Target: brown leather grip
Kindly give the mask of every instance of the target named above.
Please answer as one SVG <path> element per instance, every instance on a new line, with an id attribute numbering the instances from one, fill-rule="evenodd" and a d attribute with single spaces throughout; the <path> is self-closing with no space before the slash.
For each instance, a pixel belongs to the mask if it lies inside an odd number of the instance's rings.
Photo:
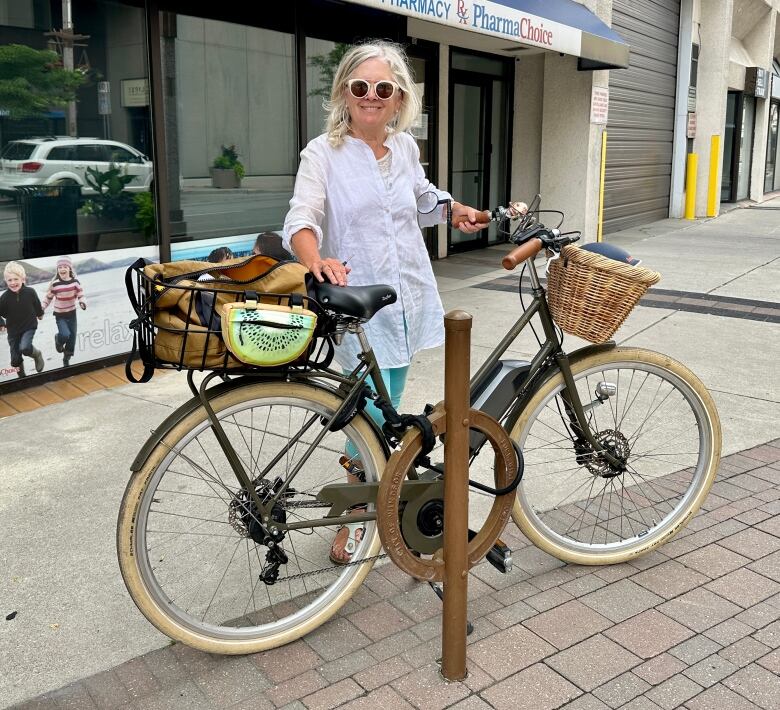
<path id="1" fill-rule="evenodd" d="M 489 224 L 491 220 L 491 212 L 486 210 L 487 211 L 476 211 L 476 222 L 480 224 Z M 452 226 L 457 229 L 462 223 L 468 221 L 464 219 L 452 220 Z"/>
<path id="2" fill-rule="evenodd" d="M 512 270 L 522 262 L 529 258 L 533 258 L 540 250 L 542 246 L 541 240 L 537 238 L 533 238 L 519 247 L 517 247 L 502 258 L 502 266 L 508 270 Z"/>

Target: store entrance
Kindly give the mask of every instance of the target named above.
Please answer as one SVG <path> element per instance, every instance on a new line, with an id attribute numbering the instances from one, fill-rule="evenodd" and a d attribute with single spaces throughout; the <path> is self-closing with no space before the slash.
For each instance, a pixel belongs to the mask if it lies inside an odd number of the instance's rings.
<path id="1" fill-rule="evenodd" d="M 780 152 L 780 144 L 778 140 L 778 132 L 780 121 L 780 103 L 772 101 L 770 105 L 767 145 L 767 153 L 765 167 L 764 192 L 771 192 L 780 188 L 780 170 L 778 170 L 778 155 Z"/>
<path id="2" fill-rule="evenodd" d="M 752 158 L 755 106 L 755 99 L 740 92 L 728 92 L 724 137 L 721 191 L 721 202 L 734 202 L 746 199 L 749 193 Z"/>
<path id="3" fill-rule="evenodd" d="M 453 51 L 450 75 L 450 137 L 449 184 L 451 193 L 457 201 L 482 209 L 491 208 L 508 200 L 508 159 L 510 140 L 509 107 L 511 99 L 511 85 L 512 63 L 498 58 Z M 466 234 L 454 229 L 449 229 L 448 254 L 484 247 L 501 240 L 495 225 L 474 234 Z"/>

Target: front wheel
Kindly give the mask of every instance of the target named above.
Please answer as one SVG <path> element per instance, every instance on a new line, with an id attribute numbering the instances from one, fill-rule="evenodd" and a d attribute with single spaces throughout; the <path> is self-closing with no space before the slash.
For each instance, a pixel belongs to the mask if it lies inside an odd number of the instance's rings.
<path id="1" fill-rule="evenodd" d="M 364 417 L 356 417 L 340 432 L 323 431 L 323 422 L 328 421 L 342 400 L 325 390 L 300 383 L 256 383 L 228 390 L 209 401 L 234 449 L 261 497 L 305 461 L 272 511 L 273 520 L 300 526 L 269 543 L 261 538 L 254 507 L 234 476 L 202 406 L 192 411 L 167 432 L 129 482 L 121 505 L 116 535 L 121 572 L 133 600 L 150 622 L 170 637 L 207 652 L 229 654 L 258 652 L 293 641 L 328 620 L 351 596 L 367 574 L 380 547 L 376 522 L 367 522 L 348 567 L 335 565 L 328 556 L 340 522 L 317 526 L 331 507 L 316 496 L 328 483 L 347 483 L 346 472 L 338 462 L 348 440 L 355 446 L 368 482 L 377 481 L 385 464 L 385 451 Z"/>
<path id="2" fill-rule="evenodd" d="M 586 357 L 572 365 L 572 374 L 590 429 L 598 441 L 622 461 L 619 467 L 610 465 L 577 436 L 569 415 L 562 373 L 558 373 L 543 384 L 524 409 L 510 433 L 521 447 L 525 458 L 525 472 L 513 511 L 513 520 L 535 545 L 566 562 L 591 565 L 621 563 L 660 546 L 678 532 L 700 507 L 714 479 L 720 458 L 721 434 L 718 414 L 709 392 L 693 373 L 675 360 L 654 352 L 633 348 L 618 348 Z"/>

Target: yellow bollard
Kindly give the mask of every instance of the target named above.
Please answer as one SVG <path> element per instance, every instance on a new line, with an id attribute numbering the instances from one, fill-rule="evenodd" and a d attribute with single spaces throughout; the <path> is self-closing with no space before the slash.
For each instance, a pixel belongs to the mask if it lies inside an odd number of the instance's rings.
<path id="1" fill-rule="evenodd" d="M 718 170 L 720 162 L 720 135 L 715 135 L 711 136 L 708 188 L 707 217 L 715 217 L 717 213 L 718 201 Z"/>
<path id="2" fill-rule="evenodd" d="M 597 237 L 596 241 L 600 243 L 603 239 L 602 235 L 603 231 L 603 218 L 604 196 L 605 173 L 607 140 L 607 133 L 605 129 L 602 133 L 601 154 L 600 182 L 599 185 L 599 209 L 598 214 Z"/>
<path id="3" fill-rule="evenodd" d="M 696 183 L 697 181 L 698 155 L 694 153 L 689 153 L 687 157 L 686 174 L 685 214 L 684 214 L 685 219 L 691 220 L 695 219 Z"/>

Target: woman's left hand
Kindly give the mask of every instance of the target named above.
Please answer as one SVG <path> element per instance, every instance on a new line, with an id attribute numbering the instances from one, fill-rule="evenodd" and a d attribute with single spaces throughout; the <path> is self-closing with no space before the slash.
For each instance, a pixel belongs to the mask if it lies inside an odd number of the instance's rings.
<path id="1" fill-rule="evenodd" d="M 488 213 L 453 201 L 452 210 L 452 225 L 465 233 L 474 233 L 488 226 L 490 221 L 490 217 Z"/>

